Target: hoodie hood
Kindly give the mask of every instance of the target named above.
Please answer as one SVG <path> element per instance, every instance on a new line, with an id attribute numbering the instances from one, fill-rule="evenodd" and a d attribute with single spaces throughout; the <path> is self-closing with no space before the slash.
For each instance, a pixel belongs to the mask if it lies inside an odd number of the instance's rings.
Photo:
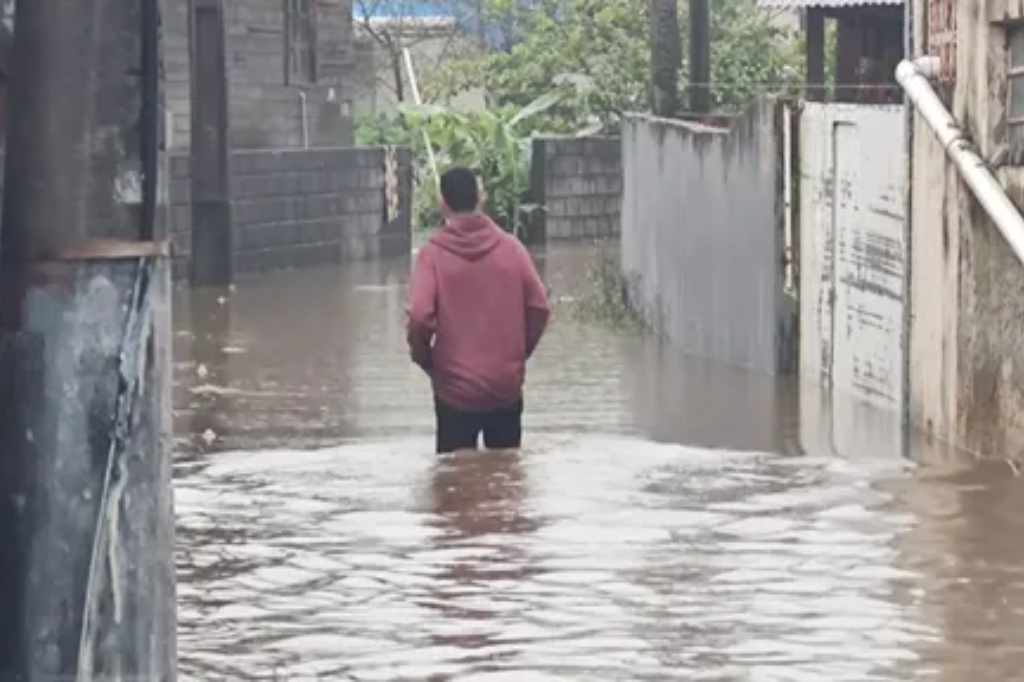
<path id="1" fill-rule="evenodd" d="M 476 261 L 490 253 L 501 241 L 504 233 L 489 217 L 483 214 L 457 214 L 450 217 L 446 225 L 434 231 L 430 242 L 466 261 Z"/>

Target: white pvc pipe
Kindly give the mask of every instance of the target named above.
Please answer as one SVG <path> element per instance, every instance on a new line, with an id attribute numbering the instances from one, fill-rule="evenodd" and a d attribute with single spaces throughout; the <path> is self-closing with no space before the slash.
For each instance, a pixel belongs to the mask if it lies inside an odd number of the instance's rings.
<path id="1" fill-rule="evenodd" d="M 933 89 L 929 79 L 938 73 L 938 59 L 934 57 L 923 57 L 916 60 L 904 60 L 897 67 L 896 78 L 919 113 L 941 142 L 947 154 L 959 171 L 963 179 L 1004 237 L 1019 260 L 1024 264 L 1024 219 L 1003 188 Z"/>
<path id="2" fill-rule="evenodd" d="M 784 250 L 786 261 L 784 279 L 784 291 L 790 293 L 794 292 L 794 283 L 795 275 L 794 271 L 793 234 L 793 189 L 792 185 L 793 163 L 793 156 L 792 137 L 793 133 L 792 116 L 792 111 L 788 103 L 783 105 L 783 159 L 784 163 L 783 174 L 784 230 Z"/>
<path id="3" fill-rule="evenodd" d="M 298 94 L 300 101 L 301 123 L 302 138 L 303 142 L 303 147 L 307 149 L 309 148 L 309 134 L 308 117 L 307 96 L 304 91 L 300 91 Z"/>
<path id="4" fill-rule="evenodd" d="M 421 97 L 417 81 L 413 67 L 411 55 L 408 48 L 403 48 L 403 56 L 409 79 L 410 87 L 416 105 L 422 105 Z M 440 188 L 440 181 L 438 167 L 427 130 L 423 127 L 422 132 L 427 151 L 429 162 L 435 178 L 436 185 Z"/>

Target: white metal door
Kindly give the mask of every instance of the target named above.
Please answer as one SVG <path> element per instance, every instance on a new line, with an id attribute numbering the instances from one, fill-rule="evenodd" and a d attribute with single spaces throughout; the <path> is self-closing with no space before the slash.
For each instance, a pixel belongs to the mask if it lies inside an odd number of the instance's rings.
<path id="1" fill-rule="evenodd" d="M 800 314 L 801 372 L 824 384 L 819 405 L 810 391 L 800 403 L 809 411 L 803 416 L 823 429 L 811 440 L 830 439 L 822 447 L 847 455 L 892 451 L 901 445 L 905 366 L 904 294 L 907 265 L 904 225 L 905 154 L 903 108 L 823 103 L 804 103 L 799 117 L 799 170 Z"/>
<path id="2" fill-rule="evenodd" d="M 863 116 L 847 121 L 837 122 L 833 129 L 834 196 L 833 201 L 834 251 L 832 327 L 832 381 L 835 388 L 857 399 L 885 407 L 901 410 L 903 404 L 904 350 L 904 284 L 906 269 L 903 211 L 902 125 L 892 125 L 891 117 Z"/>

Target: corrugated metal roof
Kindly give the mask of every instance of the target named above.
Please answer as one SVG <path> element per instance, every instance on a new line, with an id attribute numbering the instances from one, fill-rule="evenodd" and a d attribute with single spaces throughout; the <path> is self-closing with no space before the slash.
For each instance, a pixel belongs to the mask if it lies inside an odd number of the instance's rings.
<path id="1" fill-rule="evenodd" d="M 791 9 L 814 8 L 853 7 L 860 6 L 904 6 L 904 0 L 758 0 L 758 6 L 766 8 L 787 8 Z"/>

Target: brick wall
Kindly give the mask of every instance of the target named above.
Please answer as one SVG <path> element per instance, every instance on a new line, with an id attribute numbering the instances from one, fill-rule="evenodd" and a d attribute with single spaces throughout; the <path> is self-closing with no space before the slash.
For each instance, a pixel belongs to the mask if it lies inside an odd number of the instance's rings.
<path id="1" fill-rule="evenodd" d="M 305 85 L 288 84 L 286 77 L 285 3 L 281 0 L 247 0 L 225 3 L 226 62 L 228 70 L 231 143 L 234 148 L 255 149 L 302 147 L 302 107 L 300 93 L 306 96 L 308 131 L 311 146 L 341 146 L 352 143 L 351 84 L 355 66 L 351 0 L 316 0 L 316 46 L 317 82 Z M 168 0 L 164 3 L 166 96 L 172 149 L 184 149 L 189 147 L 191 98 L 190 91 L 189 0 Z"/>
<path id="2" fill-rule="evenodd" d="M 606 237 L 619 235 L 622 186 L 621 144 L 618 138 L 538 138 L 533 141 L 532 173 L 531 184 L 534 200 L 548 209 L 536 216 L 531 228 L 531 241 Z"/>
<path id="3" fill-rule="evenodd" d="M 410 246 L 411 170 L 409 153 L 402 149 L 397 153 L 399 200 L 397 217 L 388 223 L 385 213 L 385 153 L 383 149 L 331 148 L 327 149 L 233 152 L 231 160 L 231 178 L 236 272 L 248 273 L 365 259 L 408 253 Z M 191 236 L 188 157 L 180 153 L 172 157 L 168 203 L 168 224 L 178 258 L 177 274 L 182 277 L 187 270 Z"/>

